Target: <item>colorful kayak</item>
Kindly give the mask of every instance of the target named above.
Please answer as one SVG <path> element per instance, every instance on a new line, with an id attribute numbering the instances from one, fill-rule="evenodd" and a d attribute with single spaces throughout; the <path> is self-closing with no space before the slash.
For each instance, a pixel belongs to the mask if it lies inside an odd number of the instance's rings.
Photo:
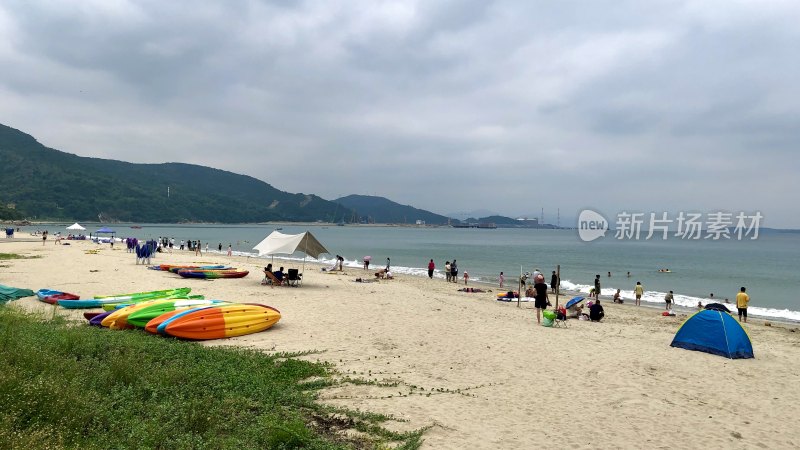
<path id="1" fill-rule="evenodd" d="M 168 271 L 174 268 L 185 268 L 189 269 L 200 268 L 222 268 L 226 266 L 220 265 L 188 265 L 160 264 L 162 265 L 149 266 L 148 268 L 153 270 Z"/>
<path id="2" fill-rule="evenodd" d="M 201 306 L 193 308 L 182 310 L 177 310 L 165 313 L 151 320 L 147 323 L 145 327 L 145 331 L 154 334 L 164 334 L 159 331 L 159 327 L 165 322 L 171 319 L 176 316 L 186 314 L 191 311 L 201 309 L 213 307 L 209 305 L 207 306 Z"/>
<path id="3" fill-rule="evenodd" d="M 101 306 L 105 311 L 113 311 L 131 305 L 135 303 L 141 303 L 134 301 L 126 301 L 122 303 L 108 303 Z M 172 296 L 162 298 L 164 299 L 171 299 L 176 300 L 180 299 L 185 300 L 204 300 L 206 296 L 202 295 L 176 295 Z M 151 298 L 146 300 L 152 300 Z"/>
<path id="4" fill-rule="evenodd" d="M 102 320 L 108 315 L 112 313 L 110 312 L 105 312 L 97 315 L 89 319 L 89 325 L 94 326 L 98 326 L 100 328 Z"/>
<path id="5" fill-rule="evenodd" d="M 153 300 L 148 300 L 137 303 L 134 303 L 112 311 L 101 321 L 101 326 L 113 329 L 121 329 L 132 328 L 134 327 L 127 324 L 127 319 L 129 315 L 137 310 L 152 304 L 164 301 L 168 301 L 168 299 L 157 299 Z"/>
<path id="6" fill-rule="evenodd" d="M 95 295 L 93 299 L 106 299 L 115 298 L 123 300 L 128 299 L 139 297 L 151 296 L 155 294 L 168 293 L 176 293 L 176 291 L 185 291 L 184 294 L 188 294 L 191 290 L 191 288 L 178 288 L 162 290 L 148 291 L 135 293 L 123 294 L 117 294 L 105 296 L 101 296 Z"/>
<path id="7" fill-rule="evenodd" d="M 48 289 L 41 289 L 36 293 L 39 300 L 45 303 L 56 305 L 59 300 L 77 300 L 81 298 L 77 295 Z"/>
<path id="8" fill-rule="evenodd" d="M 153 291 L 145 293 L 131 294 L 126 294 L 118 296 L 112 296 L 83 300 L 76 300 L 58 301 L 59 306 L 69 309 L 81 309 L 102 307 L 103 305 L 125 303 L 138 303 L 142 301 L 164 298 L 186 297 L 192 288 L 180 288 L 176 289 L 159 291 Z"/>
<path id="9" fill-rule="evenodd" d="M 221 278 L 242 278 L 248 275 L 249 271 L 224 270 L 222 271 L 205 271 L 183 270 L 178 271 L 178 273 L 181 277 L 188 278 L 214 279 Z"/>
<path id="10" fill-rule="evenodd" d="M 180 338 L 198 340 L 216 339 L 246 335 L 266 330 L 279 321 L 282 316 L 277 309 L 265 305 L 255 304 L 231 304 L 190 310 L 177 314 L 163 322 L 158 328 L 158 333 Z"/>
<path id="11" fill-rule="evenodd" d="M 169 272 L 177 274 L 180 270 L 203 271 L 211 271 L 232 270 L 236 270 L 236 268 L 229 266 L 208 266 L 190 267 L 179 266 L 175 267 L 169 268 Z"/>
<path id="12" fill-rule="evenodd" d="M 130 313 L 127 318 L 127 323 L 135 327 L 144 328 L 152 320 L 166 313 L 174 311 L 182 311 L 203 306 L 217 305 L 227 303 L 220 300 L 196 300 L 171 299 L 150 303 Z"/>

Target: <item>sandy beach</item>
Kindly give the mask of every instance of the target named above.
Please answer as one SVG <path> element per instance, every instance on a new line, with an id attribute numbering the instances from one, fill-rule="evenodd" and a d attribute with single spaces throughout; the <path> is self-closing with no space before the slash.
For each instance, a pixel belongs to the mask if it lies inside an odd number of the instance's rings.
<path id="1" fill-rule="evenodd" d="M 270 330 L 249 336 L 207 342 L 203 345 L 235 345 L 280 352 L 316 351 L 307 357 L 331 362 L 341 374 L 377 381 L 386 385 L 346 385 L 324 392 L 323 402 L 393 415 L 402 420 L 389 427 L 403 430 L 431 426 L 424 436 L 423 448 L 437 449 L 617 448 L 798 448 L 800 419 L 794 411 L 800 402 L 800 334 L 797 325 L 753 321 L 745 325 L 753 341 L 756 359 L 736 360 L 668 346 L 687 313 L 662 318 L 659 310 L 603 301 L 607 317 L 601 324 L 570 320 L 568 329 L 537 327 L 533 305 L 497 302 L 494 293 L 462 293 L 457 285 L 421 277 L 404 276 L 372 283 L 354 283 L 357 277 L 372 278 L 372 273 L 347 267 L 343 273 L 322 273 L 316 265 L 306 264 L 303 285 L 298 288 L 261 286 L 264 260 L 213 253 L 199 257 L 188 251 L 159 254 L 152 263 L 222 263 L 252 271 L 243 279 L 191 280 L 137 266 L 134 257 L 118 244 L 115 249 L 83 241 L 71 241 L 69 246 L 24 239 L 0 240 L 0 252 L 40 257 L 0 262 L 0 284 L 31 289 L 50 288 L 90 296 L 187 286 L 208 298 L 263 303 L 280 309 L 284 318 Z M 64 311 L 26 297 L 10 304 L 49 316 L 56 314 L 82 320 L 82 311 Z M 276 266 L 297 267 L 296 263 L 275 259 Z M 100 248 L 96 255 L 85 250 Z"/>

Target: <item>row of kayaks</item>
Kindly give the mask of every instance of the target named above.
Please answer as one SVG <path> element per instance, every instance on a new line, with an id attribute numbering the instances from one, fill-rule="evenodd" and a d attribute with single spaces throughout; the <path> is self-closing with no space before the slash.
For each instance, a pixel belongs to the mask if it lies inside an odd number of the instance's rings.
<path id="1" fill-rule="evenodd" d="M 281 315 L 278 310 L 269 306 L 258 304 L 232 303 L 218 300 L 159 299 L 125 306 L 105 313 L 84 313 L 90 324 L 115 329 L 125 329 L 142 328 L 150 333 L 186 339 L 199 340 L 218 339 L 246 335 L 263 331 L 271 327 L 280 320 Z"/>
<path id="2" fill-rule="evenodd" d="M 219 278 L 242 278 L 248 275 L 250 271 L 242 270 L 238 270 L 233 267 L 221 265 L 183 265 L 162 264 L 148 267 L 153 270 L 166 271 L 177 274 L 184 278 L 216 279 Z"/>
<path id="3" fill-rule="evenodd" d="M 43 302 L 51 304 L 55 304 L 68 309 L 81 309 L 96 308 L 108 306 L 115 306 L 121 304 L 136 303 L 148 300 L 167 298 L 178 299 L 202 299 L 204 296 L 190 296 L 191 288 L 182 288 L 151 291 L 134 293 L 118 294 L 106 296 L 96 296 L 91 299 L 80 299 L 80 297 L 74 294 L 47 289 L 40 289 L 37 293 L 37 297 Z"/>
<path id="4" fill-rule="evenodd" d="M 106 312 L 98 313 L 84 313 L 90 324 L 115 329 L 142 328 L 152 333 L 196 340 L 215 339 L 238 336 L 264 331 L 279 321 L 281 316 L 277 309 L 265 305 L 246 303 L 236 303 L 219 300 L 207 300 L 201 295 L 190 295 L 191 288 L 172 289 L 103 296 L 97 296 L 93 299 L 81 300 L 78 295 L 47 289 L 38 290 L 37 295 L 41 301 L 71 309 L 102 307 Z"/>

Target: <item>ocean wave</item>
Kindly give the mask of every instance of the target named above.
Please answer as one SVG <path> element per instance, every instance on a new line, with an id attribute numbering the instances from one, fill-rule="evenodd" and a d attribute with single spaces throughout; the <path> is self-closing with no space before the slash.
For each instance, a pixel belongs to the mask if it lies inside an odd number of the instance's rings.
<path id="1" fill-rule="evenodd" d="M 767 308 L 755 306 L 748 306 L 748 315 L 763 318 L 769 318 L 796 321 L 800 321 L 800 311 L 795 311 L 784 309 Z M 674 294 L 674 304 L 678 306 L 689 308 L 696 308 L 699 302 L 705 305 L 709 303 L 720 303 L 725 304 L 735 315 L 736 311 L 736 303 L 725 303 L 725 299 L 713 299 L 690 296 L 679 294 Z M 664 297 L 668 293 L 657 291 L 644 291 L 641 301 L 651 304 L 665 305 Z M 593 286 L 573 283 L 568 280 L 562 280 L 560 288 L 570 291 L 580 292 L 588 295 Z M 629 303 L 635 299 L 635 295 L 633 290 L 628 290 L 620 289 L 620 296 Z M 617 289 L 612 287 L 610 288 L 601 288 L 601 296 L 613 297 Z"/>

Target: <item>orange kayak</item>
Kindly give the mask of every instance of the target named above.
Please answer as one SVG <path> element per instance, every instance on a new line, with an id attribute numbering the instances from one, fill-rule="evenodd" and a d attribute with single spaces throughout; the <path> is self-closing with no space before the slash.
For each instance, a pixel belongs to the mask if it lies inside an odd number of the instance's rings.
<path id="1" fill-rule="evenodd" d="M 200 308 L 181 312 L 165 320 L 157 327 L 157 332 L 180 338 L 198 340 L 216 339 L 246 335 L 266 330 L 279 321 L 281 317 L 280 312 L 274 308 L 259 304 L 231 304 L 214 307 Z"/>

